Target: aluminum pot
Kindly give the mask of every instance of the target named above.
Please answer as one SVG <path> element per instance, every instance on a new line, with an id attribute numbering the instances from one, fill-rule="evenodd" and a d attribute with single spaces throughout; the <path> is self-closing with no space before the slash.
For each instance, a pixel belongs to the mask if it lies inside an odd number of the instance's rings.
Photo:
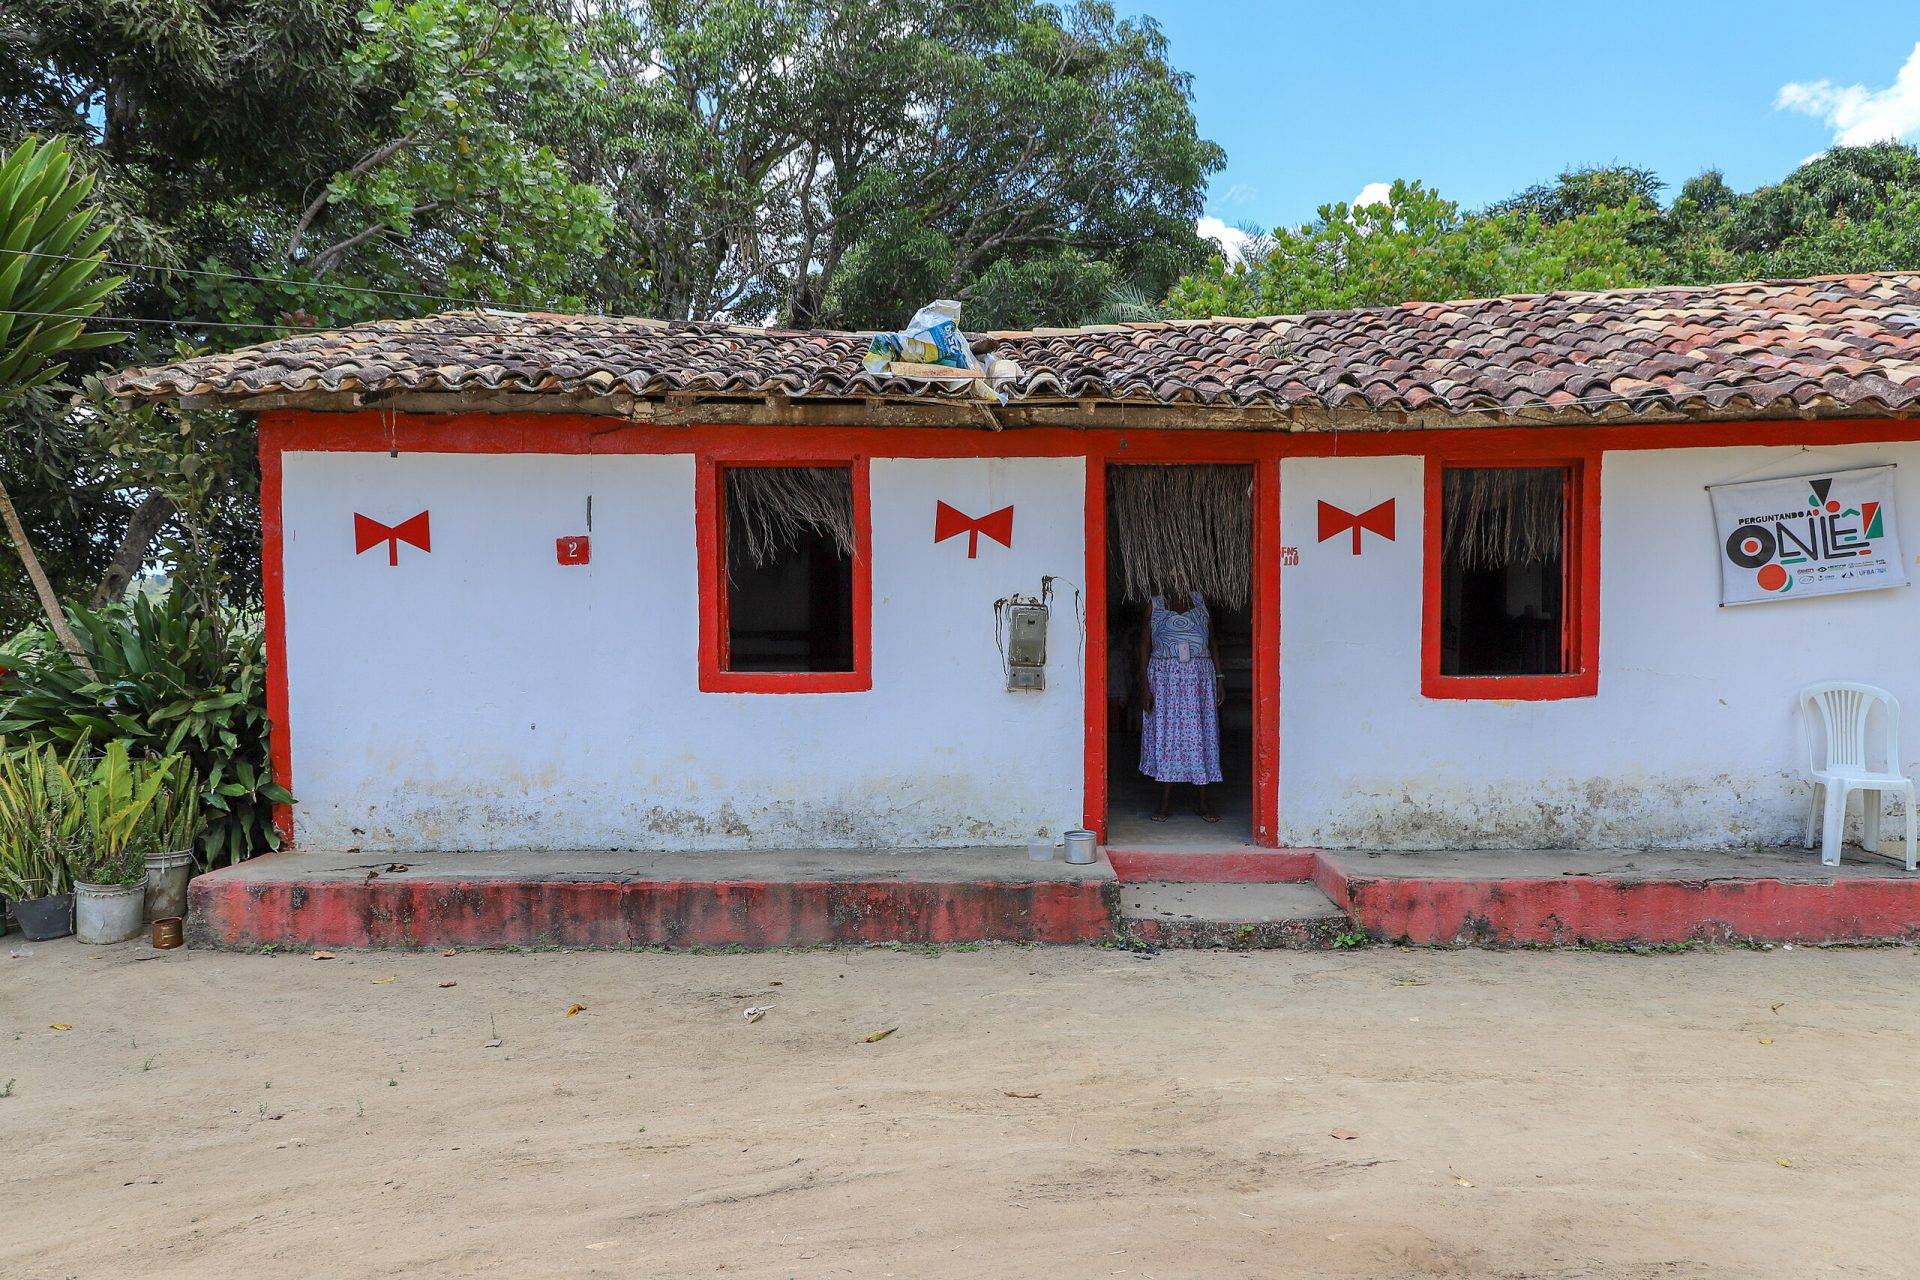
<path id="1" fill-rule="evenodd" d="M 1097 862 L 1097 837 L 1093 831 L 1084 829 L 1074 829 L 1064 833 L 1066 851 L 1065 862 L 1075 865 L 1089 865 Z"/>
<path id="2" fill-rule="evenodd" d="M 124 942 L 136 937 L 143 929 L 146 886 L 144 881 L 130 885 L 97 885 L 75 882 L 75 937 L 81 943 L 104 944 Z"/>

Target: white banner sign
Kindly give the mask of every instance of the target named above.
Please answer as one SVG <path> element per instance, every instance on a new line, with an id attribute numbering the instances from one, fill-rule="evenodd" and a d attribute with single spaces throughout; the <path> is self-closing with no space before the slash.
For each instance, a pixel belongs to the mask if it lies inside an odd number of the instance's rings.
<path id="1" fill-rule="evenodd" d="M 1786 478 L 1709 486 L 1719 545 L 1722 605 L 1733 605 L 1780 599 L 1795 599 L 1905 585 L 1908 580 L 1897 532 L 1894 506 L 1893 465 Z"/>

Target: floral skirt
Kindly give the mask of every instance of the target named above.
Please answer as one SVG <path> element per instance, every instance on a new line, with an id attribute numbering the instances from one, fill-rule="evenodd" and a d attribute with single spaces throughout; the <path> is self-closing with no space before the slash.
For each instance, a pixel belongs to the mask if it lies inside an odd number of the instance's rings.
<path id="1" fill-rule="evenodd" d="M 1221 781 L 1215 666 L 1208 656 L 1185 661 L 1173 656 L 1154 656 L 1149 659 L 1147 676 L 1155 707 L 1143 717 L 1140 771 L 1158 782 L 1205 784 Z"/>

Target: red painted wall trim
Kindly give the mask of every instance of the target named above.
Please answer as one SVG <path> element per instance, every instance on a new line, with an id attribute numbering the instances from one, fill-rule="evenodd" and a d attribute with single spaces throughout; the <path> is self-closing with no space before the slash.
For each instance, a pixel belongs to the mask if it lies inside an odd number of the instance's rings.
<path id="1" fill-rule="evenodd" d="M 940 428 L 738 426 L 720 423 L 668 428 L 561 414 L 386 415 L 376 411 L 341 413 L 288 410 L 282 448 L 305 451 L 385 451 L 391 446 L 414 452 L 491 453 L 701 454 L 722 462 L 865 455 L 895 457 L 1101 456 L 1118 461 L 1234 461 L 1295 456 L 1471 455 L 1489 458 L 1589 454 L 1602 450 L 1748 446 L 1826 445 L 1920 440 L 1920 420 L 1777 421 L 1515 428 L 1325 432 L 1033 428 L 998 431 Z"/>
<path id="2" fill-rule="evenodd" d="M 872 685 L 871 507 L 868 457 L 861 456 L 786 458 L 774 463 L 760 460 L 720 463 L 703 454 L 697 462 L 695 504 L 699 607 L 698 686 L 705 693 L 839 693 L 868 691 Z M 849 672 L 739 672 L 727 670 L 728 596 L 725 589 L 726 559 L 723 482 L 728 468 L 747 465 L 849 466 L 851 473 L 855 542 L 851 568 L 853 667 Z"/>
<path id="3" fill-rule="evenodd" d="M 282 460 L 285 437 L 293 426 L 293 416 L 285 411 L 262 413 L 259 423 L 262 584 L 265 632 L 267 713 L 269 721 L 270 761 L 274 782 L 292 792 L 293 778 L 286 635 L 282 492 Z M 292 805 L 275 805 L 273 819 L 284 841 L 291 844 L 295 836 Z"/>
<path id="4" fill-rule="evenodd" d="M 1252 840 L 1257 846 L 1272 847 L 1278 844 L 1279 813 L 1280 707 L 1280 632 L 1283 625 L 1280 580 L 1281 513 L 1280 460 L 1270 459 L 1255 463 L 1252 608 L 1254 677 L 1252 719 L 1254 754 L 1252 777 Z"/>
<path id="5" fill-rule="evenodd" d="M 1472 447 L 1426 455 L 1423 530 L 1422 694 L 1428 698 L 1533 701 L 1596 696 L 1599 682 L 1601 454 L 1597 451 L 1568 456 L 1499 454 L 1491 457 Z M 1563 674 L 1531 676 L 1460 676 L 1441 673 L 1443 474 L 1451 466 L 1562 466 L 1569 470 L 1563 625 L 1570 670 Z"/>
<path id="6" fill-rule="evenodd" d="M 1097 455 L 1088 455 L 1085 468 L 1084 541 L 1086 592 L 1086 666 L 1084 676 L 1084 740 L 1083 827 L 1095 832 L 1101 841 L 1106 840 L 1108 797 L 1107 772 L 1108 674 L 1106 521 L 1107 517 L 1105 461 Z"/>

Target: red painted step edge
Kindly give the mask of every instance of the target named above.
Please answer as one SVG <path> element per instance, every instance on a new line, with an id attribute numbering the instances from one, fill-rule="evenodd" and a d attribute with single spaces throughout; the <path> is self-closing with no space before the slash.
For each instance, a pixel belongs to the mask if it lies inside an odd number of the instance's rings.
<path id="1" fill-rule="evenodd" d="M 1106 854 L 1120 882 L 1207 883 L 1290 883 L 1310 880 L 1320 860 L 1316 850 L 1289 848 L 1178 852 L 1162 850 L 1127 850 L 1108 847 Z"/>
<path id="2" fill-rule="evenodd" d="M 473 946 L 670 947 L 789 947 L 835 943 L 995 941 L 1081 943 L 1112 936 L 1117 889 L 1112 882 L 686 881 L 597 882 L 453 879 L 296 882 L 222 877 L 217 873 L 196 877 L 189 890 L 188 940 L 194 945 L 243 948 L 266 946 L 413 947 Z"/>
<path id="3" fill-rule="evenodd" d="M 1584 942 L 1657 944 L 1702 939 L 1816 943 L 1920 938 L 1920 880 L 1842 880 L 1826 883 L 1762 879 L 1637 881 L 1595 877 L 1482 881 L 1348 877 L 1323 859 L 1326 875 L 1315 880 L 1333 901 L 1350 911 L 1369 935 L 1377 939 L 1440 945 L 1477 942 L 1512 945 L 1548 945 Z"/>
<path id="4" fill-rule="evenodd" d="M 767 948 L 845 943 L 994 941 L 1084 943 L 1112 937 L 1118 917 L 1118 884 L 1111 882 L 687 881 L 594 882 L 461 879 L 293 882 L 215 874 L 197 877 L 191 885 L 188 938 L 194 945 L 236 947 L 650 946 Z M 1812 943 L 1920 938 L 1920 879 L 1849 879 L 1826 883 L 1757 879 L 1636 881 L 1597 877 L 1477 880 L 1348 876 L 1330 856 L 1298 849 L 1197 855 L 1109 853 L 1120 879 L 1281 881 L 1308 878 L 1375 939 L 1426 944 L 1554 945 L 1583 942 L 1664 943 L 1700 938 Z"/>

